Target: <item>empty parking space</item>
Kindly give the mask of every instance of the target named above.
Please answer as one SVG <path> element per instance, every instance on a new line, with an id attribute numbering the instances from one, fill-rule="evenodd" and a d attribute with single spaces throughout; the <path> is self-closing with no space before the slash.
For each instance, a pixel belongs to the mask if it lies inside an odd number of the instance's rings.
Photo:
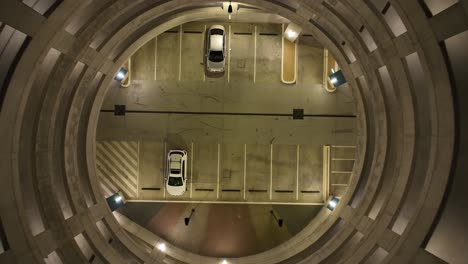
<path id="1" fill-rule="evenodd" d="M 179 76 L 180 42 L 180 35 L 179 31 L 180 27 L 175 28 L 160 34 L 157 38 L 157 45 L 156 72 L 157 80 L 178 80 Z"/>
<path id="2" fill-rule="evenodd" d="M 160 199 L 164 197 L 164 188 L 165 158 L 165 150 L 164 143 L 151 141 L 140 142 L 139 155 L 139 172 L 140 176 L 139 187 L 139 199 Z"/>
<path id="3" fill-rule="evenodd" d="M 306 35 L 299 38 L 298 43 L 298 71 L 297 82 L 303 84 L 311 85 L 315 84 L 319 84 L 319 85 L 323 83 L 323 68 L 324 50 L 315 39 L 312 35 Z"/>
<path id="4" fill-rule="evenodd" d="M 181 62 L 181 80 L 186 81 L 199 81 L 203 80 L 204 72 L 203 60 L 204 58 L 203 46 L 204 36 L 204 25 L 197 23 L 190 23 L 182 25 L 182 48 L 181 53 L 182 57 Z"/>
<path id="5" fill-rule="evenodd" d="M 192 193 L 192 198 L 197 199 L 204 200 L 213 199 L 217 199 L 218 185 L 218 171 L 219 167 L 218 160 L 218 144 L 194 144 L 193 151 L 193 174 L 191 191 Z"/>
<path id="6" fill-rule="evenodd" d="M 273 145 L 272 152 L 273 153 L 272 158 L 273 158 L 272 163 L 272 200 L 296 200 L 297 178 L 297 146 L 293 145 Z"/>
<path id="7" fill-rule="evenodd" d="M 254 30 L 255 26 L 251 24 L 233 24 L 231 28 L 231 49 L 230 56 L 231 54 L 230 67 L 230 80 L 235 82 L 238 81 L 247 81 L 252 82 L 254 73 L 254 55 L 255 41 Z"/>
<path id="8" fill-rule="evenodd" d="M 244 153 L 245 145 L 237 144 L 222 144 L 221 147 L 221 158 L 220 185 L 220 191 L 219 198 L 222 200 L 242 200 L 244 192 L 244 171 L 244 161 L 245 163 Z"/>
<path id="9" fill-rule="evenodd" d="M 269 201 L 270 194 L 271 166 L 271 145 L 252 144 L 247 146 L 246 155 L 246 198 L 247 200 L 264 201 Z"/>
<path id="10" fill-rule="evenodd" d="M 322 157 L 322 150 L 321 146 L 309 145 L 300 145 L 299 150 L 299 200 L 304 201 L 311 200 L 318 201 L 322 200 L 323 182 L 323 177 L 322 166 L 323 162 Z"/>
<path id="11" fill-rule="evenodd" d="M 281 63 L 282 43 L 281 24 L 257 24 L 256 47 L 256 82 L 281 82 Z"/>

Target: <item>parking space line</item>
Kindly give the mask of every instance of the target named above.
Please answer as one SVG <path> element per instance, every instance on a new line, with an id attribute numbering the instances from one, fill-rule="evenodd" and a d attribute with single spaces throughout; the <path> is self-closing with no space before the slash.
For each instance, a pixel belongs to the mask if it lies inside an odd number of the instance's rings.
<path id="1" fill-rule="evenodd" d="M 205 23 L 204 28 L 203 35 L 201 39 L 202 41 L 203 52 L 202 53 L 202 58 L 203 66 L 205 62 L 206 64 L 205 53 L 206 45 L 203 44 L 205 44 L 206 34 L 206 29 L 207 27 Z M 207 81 L 206 80 L 205 67 L 205 65 L 202 70 L 203 78 L 203 82 Z"/>
<path id="2" fill-rule="evenodd" d="M 272 158 L 273 160 L 273 146 L 271 143 L 270 152 L 270 200 L 272 200 L 272 183 L 273 175 L 272 171 L 273 163 Z"/>
<path id="3" fill-rule="evenodd" d="M 229 84 L 230 81 L 230 71 L 231 55 L 231 25 L 229 25 L 228 30 L 228 76 L 227 80 Z"/>
<path id="4" fill-rule="evenodd" d="M 253 81 L 255 84 L 256 80 L 256 67 L 257 51 L 257 27 L 255 24 L 254 29 L 254 65 L 253 70 L 254 68 L 253 77 Z"/>
<path id="5" fill-rule="evenodd" d="M 297 166 L 296 177 L 297 175 L 296 182 L 296 200 L 299 200 L 299 166 L 300 162 L 299 164 L 300 152 L 300 146 L 298 143 L 297 148 Z"/>
<path id="6" fill-rule="evenodd" d="M 217 165 L 217 199 L 219 199 L 219 189 L 220 183 L 219 185 L 220 177 L 220 145 L 218 142 L 218 148 Z"/>
<path id="7" fill-rule="evenodd" d="M 163 171 L 163 180 L 164 178 L 163 187 L 163 197 L 166 198 L 166 175 L 168 168 L 166 167 L 167 165 L 167 147 L 166 142 L 164 142 L 164 153 L 163 158 L 164 162 Z"/>
<path id="8" fill-rule="evenodd" d="M 140 162 L 139 164 L 140 160 L 139 158 L 140 156 L 140 141 L 137 141 L 137 190 L 136 194 L 137 192 L 137 196 L 139 199 L 140 188 L 139 190 L 140 180 Z"/>
<path id="9" fill-rule="evenodd" d="M 155 52 L 154 67 L 154 80 L 157 80 L 157 54 L 158 54 L 157 50 L 158 44 L 157 46 L 158 39 L 157 35 L 154 40 L 155 40 Z"/>
<path id="10" fill-rule="evenodd" d="M 246 198 L 246 144 L 244 144 L 244 182 L 243 197 L 244 201 Z"/>
<path id="11" fill-rule="evenodd" d="M 181 81 L 181 77 L 182 63 L 182 40 L 183 28 L 181 23 L 179 30 L 179 73 L 178 80 Z"/>
<path id="12" fill-rule="evenodd" d="M 190 173 L 190 198 L 192 198 L 192 193 L 193 177 L 193 156 L 194 158 L 193 153 L 193 142 L 191 142 L 191 161 L 190 168 L 191 166 Z"/>

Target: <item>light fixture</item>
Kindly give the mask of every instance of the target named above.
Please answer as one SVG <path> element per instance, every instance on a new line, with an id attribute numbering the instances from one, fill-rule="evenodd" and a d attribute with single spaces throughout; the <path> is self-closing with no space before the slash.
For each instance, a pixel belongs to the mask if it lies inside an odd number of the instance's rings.
<path id="1" fill-rule="evenodd" d="M 232 5 L 230 0 L 229 2 L 228 11 L 229 15 L 232 14 L 233 10 Z"/>
<path id="2" fill-rule="evenodd" d="M 297 34 L 297 33 L 292 30 L 288 30 L 287 33 L 288 38 L 295 38 Z"/>
<path id="3" fill-rule="evenodd" d="M 120 196 L 116 196 L 114 200 L 116 201 L 114 202 L 118 202 L 117 203 L 122 201 L 122 197 Z"/>
<path id="4" fill-rule="evenodd" d="M 106 198 L 106 200 L 112 212 L 118 209 L 124 205 L 126 201 L 125 200 L 125 196 L 124 198 L 123 194 L 119 191 Z"/>
<path id="5" fill-rule="evenodd" d="M 160 243 L 157 247 L 161 252 L 165 252 L 166 250 L 166 245 L 164 243 Z"/>
<path id="6" fill-rule="evenodd" d="M 284 31 L 284 37 L 291 42 L 295 42 L 299 35 L 302 31 L 302 28 L 296 24 L 290 23 L 286 28 Z"/>
<path id="7" fill-rule="evenodd" d="M 120 69 L 114 79 L 118 81 L 123 81 L 125 78 L 128 71 L 124 68 L 120 68 Z"/>
<path id="8" fill-rule="evenodd" d="M 332 68 L 332 74 L 329 75 L 329 80 L 331 84 L 335 87 L 337 87 L 347 82 L 344 76 L 342 71 L 341 70 L 335 71 Z"/>
<path id="9" fill-rule="evenodd" d="M 228 264 L 227 260 L 224 259 L 221 263 L 222 264 Z"/>
<path id="10" fill-rule="evenodd" d="M 339 198 L 338 198 L 334 196 L 333 196 L 331 200 L 328 202 L 327 209 L 330 209 L 328 210 L 333 211 L 338 204 L 339 202 Z"/>

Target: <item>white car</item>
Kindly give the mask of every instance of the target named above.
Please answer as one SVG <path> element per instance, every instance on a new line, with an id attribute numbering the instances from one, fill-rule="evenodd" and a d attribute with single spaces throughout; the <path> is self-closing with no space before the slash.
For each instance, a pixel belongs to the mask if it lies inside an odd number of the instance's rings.
<path id="1" fill-rule="evenodd" d="M 167 192 L 171 195 L 179 196 L 183 194 L 186 190 L 186 185 L 187 163 L 187 152 L 184 150 L 170 150 L 168 154 L 167 161 L 167 169 L 166 188 Z"/>
<path id="2" fill-rule="evenodd" d="M 206 60 L 206 70 L 209 72 L 224 72 L 225 68 L 226 39 L 225 30 L 223 26 L 219 25 L 213 25 L 208 29 L 207 33 L 207 37 Z"/>

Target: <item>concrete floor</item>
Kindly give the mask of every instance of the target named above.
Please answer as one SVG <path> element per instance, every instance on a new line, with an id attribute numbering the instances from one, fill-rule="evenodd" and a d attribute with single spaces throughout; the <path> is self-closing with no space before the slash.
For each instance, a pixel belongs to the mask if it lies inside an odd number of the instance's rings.
<path id="1" fill-rule="evenodd" d="M 128 203 L 126 207 L 138 208 L 134 210 L 122 209 L 124 214 L 167 240 L 193 252 L 213 256 L 242 256 L 264 251 L 288 239 L 309 222 L 321 206 L 292 205 L 302 203 L 323 204 L 323 145 L 354 146 L 357 138 L 355 108 L 352 92 L 344 86 L 335 93 L 327 93 L 323 87 L 323 50 L 311 36 L 301 36 L 298 41 L 298 72 L 296 85 L 281 84 L 281 24 L 223 24 L 228 32 L 228 50 L 225 73 L 215 75 L 207 74 L 204 69 L 205 30 L 211 24 L 203 23 L 190 23 L 172 29 L 146 44 L 132 58 L 132 85 L 122 89 L 117 82 L 109 90 L 101 112 L 97 132 L 97 164 L 104 191 L 110 194 L 120 188 L 129 200 L 151 200 L 159 203 Z M 188 177 L 186 193 L 180 197 L 172 197 L 164 190 L 165 160 L 169 149 L 185 149 L 188 153 Z M 354 148 L 332 148 L 330 194 L 341 196 L 345 191 L 354 162 Z M 286 229 L 278 229 L 269 212 L 273 207 L 288 222 Z M 183 217 L 188 215 L 192 207 L 197 207 L 196 217 L 191 225 L 194 229 L 188 232 L 183 224 Z M 134 111 L 123 116 L 114 116 L 113 109 L 116 104 L 126 105 L 126 109 Z M 300 120 L 292 120 L 293 109 L 303 109 L 306 116 Z M 255 204 L 199 204 L 212 201 Z M 161 201 L 182 202 L 160 204 Z M 230 236 L 222 236 L 226 232 L 230 232 Z"/>

